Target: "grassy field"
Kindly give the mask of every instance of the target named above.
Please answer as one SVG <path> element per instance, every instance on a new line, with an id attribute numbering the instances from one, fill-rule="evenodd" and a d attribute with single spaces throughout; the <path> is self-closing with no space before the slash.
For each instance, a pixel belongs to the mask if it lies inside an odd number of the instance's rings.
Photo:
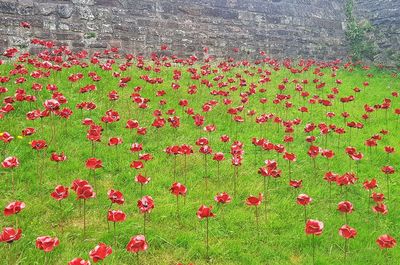
<path id="1" fill-rule="evenodd" d="M 15 200 L 25 201 L 26 207 L 18 215 L 18 227 L 22 229 L 22 238 L 11 244 L 1 243 L 0 264 L 66 264 L 76 256 L 89 260 L 89 252 L 101 241 L 112 247 L 113 253 L 104 260 L 102 264 L 136 264 L 136 256 L 124 250 L 131 237 L 143 233 L 143 217 L 136 204 L 143 194 L 154 197 L 155 206 L 146 223 L 146 236 L 149 246 L 148 251 L 140 253 L 140 264 L 312 264 L 312 237 L 304 232 L 304 208 L 296 203 L 297 194 L 306 193 L 314 199 L 307 209 L 307 218 L 321 220 L 325 226 L 322 236 L 315 237 L 315 264 L 396 264 L 400 257 L 398 249 L 381 250 L 375 241 L 380 235 L 388 234 L 400 240 L 398 224 L 400 216 L 399 186 L 398 173 L 390 176 L 390 198 L 385 200 L 388 210 L 386 216 L 372 212 L 373 203 L 362 184 L 365 180 L 375 178 L 378 182 L 377 192 L 387 193 L 386 179 L 380 168 L 390 164 L 397 170 L 399 161 L 399 121 L 394 109 L 400 108 L 399 98 L 393 96 L 392 92 L 399 92 L 400 79 L 387 70 L 340 65 L 334 77 L 332 67 L 321 68 L 322 76 L 313 73 L 317 66 L 313 64 L 308 71 L 293 74 L 281 64 L 279 71 L 269 64 L 230 67 L 226 72 L 213 61 L 210 65 L 211 73 L 200 77 L 214 85 L 210 89 L 198 80 L 192 80 L 187 66 L 179 64 L 156 67 L 152 61 L 145 63 L 151 70 L 136 67 L 136 62 L 125 71 L 118 70 L 118 65 L 126 62 L 120 59 L 109 72 L 89 63 L 89 67 L 72 66 L 57 72 L 51 70 L 49 77 L 35 79 L 29 75 L 35 68 L 27 63 L 21 63 L 29 71 L 23 84 L 14 84 L 21 75 L 9 75 L 15 64 L 10 62 L 0 65 L 0 76 L 10 76 L 10 81 L 1 85 L 9 89 L 1 98 L 13 96 L 17 88 L 26 90 L 26 94 L 38 96 L 36 102 L 13 102 L 15 110 L 8 113 L 0 120 L 0 131 L 9 133 L 15 138 L 9 143 L 1 144 L 2 160 L 10 156 L 17 156 L 21 165 L 14 170 L 16 185 L 14 195 L 11 186 L 11 174 L 9 169 L 1 169 L 0 187 L 1 191 L 0 203 L 3 207 Z M 83 218 L 81 205 L 74 192 L 60 204 L 50 196 L 56 185 L 70 186 L 74 179 L 87 179 L 94 187 L 97 197 L 86 201 L 86 234 L 83 236 Z M 67 120 L 55 115 L 34 121 L 26 119 L 26 113 L 35 109 L 44 109 L 42 103 L 53 95 L 45 88 L 47 84 L 55 84 L 68 101 L 62 108 L 69 107 L 74 114 Z M 174 158 L 163 151 L 167 146 L 183 144 L 193 145 L 194 153 L 187 157 L 187 166 L 185 171 L 183 155 L 176 158 L 176 180 L 186 185 L 188 190 L 186 199 L 179 198 L 179 219 L 176 210 L 176 198 L 169 190 L 174 180 Z M 111 189 L 119 190 L 124 194 L 125 204 L 111 207 L 126 212 L 126 222 L 116 224 L 117 243 L 114 242 L 113 229 L 108 230 L 106 218 L 110 203 L 106 193 Z M 86 160 L 92 156 L 92 144 L 85 136 L 89 127 L 82 125 L 83 118 L 90 118 L 104 129 L 101 142 L 95 143 L 94 155 L 103 161 L 103 168 L 96 170 L 95 177 L 85 166 Z M 346 261 L 344 257 L 344 240 L 338 233 L 346 218 L 337 209 L 337 203 L 345 200 L 352 201 L 355 211 L 348 215 L 348 224 L 357 230 L 357 236 L 350 241 Z M 208 137 L 213 152 L 224 152 L 226 160 L 220 163 L 220 177 L 217 176 L 217 163 L 207 156 L 208 188 L 204 176 L 204 159 L 195 143 L 199 137 Z M 254 120 L 263 113 L 272 113 L 286 121 L 298 118 L 302 121 L 293 127 L 293 143 L 283 143 L 285 126 L 270 121 L 261 125 Z M 266 151 L 252 144 L 253 137 L 266 139 L 275 144 L 283 144 L 288 152 L 295 153 L 298 161 L 291 163 L 291 175 L 287 161 L 275 151 Z M 333 182 L 331 197 L 329 184 L 322 178 L 328 170 L 342 175 L 353 170 L 359 179 L 347 188 L 341 188 Z M 175 130 L 168 124 L 158 130 L 151 126 L 155 109 L 161 109 L 163 118 L 168 119 L 167 110 L 175 109 L 182 125 Z M 282 172 L 281 177 L 269 181 L 268 192 L 264 191 L 263 176 L 257 173 L 267 159 L 275 159 Z M 317 137 L 314 145 L 335 151 L 335 157 L 329 162 L 319 155 L 316 161 L 316 169 L 307 153 L 310 145 L 305 139 L 308 134 Z M 244 152 L 242 165 L 238 167 L 237 188 L 234 192 L 234 169 L 231 163 L 230 148 L 234 140 L 242 141 Z M 130 168 L 130 164 L 138 155 L 130 151 L 131 143 L 143 143 L 143 153 L 150 153 L 155 157 L 140 170 Z M 198 220 L 196 213 L 201 204 L 212 205 L 216 217 L 209 220 L 209 259 L 206 258 L 206 220 Z M 341 136 L 331 131 L 326 137 L 321 135 L 318 128 L 309 134 L 304 133 L 306 123 L 333 124 L 347 131 Z M 45 235 L 59 238 L 60 245 L 47 254 L 35 247 L 36 238 Z M 197 129 L 192 118 L 179 103 L 179 99 L 188 99 L 188 107 L 206 118 L 204 125 Z M 264 192 L 265 198 L 258 210 L 258 229 L 256 223 L 255 208 L 245 205 L 246 197 Z M 313 94 L 326 100 L 333 87 L 339 88 L 331 107 L 308 103 Z M 385 98 L 391 99 L 391 107 L 387 110 L 378 109 L 369 114 L 369 119 L 363 121 L 364 105 L 382 104 Z M 140 96 L 149 100 L 147 109 L 141 109 L 129 99 L 136 86 L 141 86 Z M 137 135 L 135 130 L 129 130 L 124 127 L 129 119 L 138 120 L 141 126 L 147 128 L 147 135 Z M 100 121 L 108 109 L 118 111 L 121 120 L 107 125 Z M 218 192 L 227 192 L 233 197 L 232 202 L 222 207 L 213 200 Z M 352 146 L 365 155 L 357 165 L 345 152 L 346 146 Z M 30 141 L 39 139 L 47 140 L 48 146 L 43 153 L 31 148 Z M 242 106 L 244 111 L 237 113 L 245 120 L 241 123 L 234 122 L 227 109 Z M 209 94 L 213 89 L 227 91 L 233 104 L 225 105 L 222 97 Z M 91 112 L 78 110 L 75 106 L 84 101 L 92 101 L 98 106 Z M 15 215 L 0 217 L 0 227 L 15 227 Z M 52 152 L 65 152 L 67 160 L 58 164 L 49 160 Z M 377 147 L 367 148 L 364 142 L 376 134 L 382 135 Z M 140 172 L 152 180 L 142 188 L 133 179 Z M 143 75 L 163 78 L 163 84 L 151 84 L 141 79 Z M 303 99 L 295 89 L 294 79 L 311 95 Z M 123 143 L 117 147 L 107 146 L 109 137 L 122 137 Z M 33 136 L 19 137 L 25 127 L 34 127 L 37 132 Z M 205 114 L 202 110 L 202 105 L 214 99 L 218 104 Z M 297 190 L 289 186 L 289 179 L 303 180 L 303 187 Z M 251 93 L 246 103 L 242 104 L 240 94 L 249 92 L 252 82 L 256 93 Z M 345 124 L 350 121 L 363 122 L 363 129 L 350 129 Z M 78 89 L 95 83 L 97 90 L 82 94 Z M 68 76 L 81 72 L 84 77 L 75 83 L 69 81 Z M 115 89 L 121 97 L 116 101 L 110 101 L 107 94 Z M 273 104 L 277 94 L 291 95 L 290 99 Z M 31 88 L 33 83 L 43 83 L 44 89 L 36 94 Z M 121 77 L 132 77 L 125 88 L 118 87 Z M 201 130 L 207 124 L 214 124 L 217 131 L 208 133 Z M 355 95 L 354 101 L 342 105 L 340 98 Z M 327 84 L 319 90 L 313 81 L 316 77 Z M 394 154 L 386 155 L 384 146 L 393 146 L 396 150 Z M 87 75 L 93 71 L 102 79 L 95 82 Z M 197 85 L 197 94 L 188 94 L 188 86 Z M 232 141 L 225 143 L 220 141 L 220 135 L 229 135 Z M 182 72 L 180 80 L 173 80 L 174 69 Z M 259 83 L 268 70 L 270 82 Z M 277 89 L 285 78 L 289 79 L 284 90 Z M 197 62 L 192 67 L 199 72 L 204 63 Z M 219 89 L 218 83 L 227 82 L 230 77 L 233 82 Z M 297 109 L 303 105 L 310 111 L 303 114 Z M 351 116 L 345 121 L 341 114 L 344 110 Z M 180 89 L 171 89 L 171 83 L 179 83 Z M 166 90 L 165 96 L 156 96 L 158 90 Z M 326 118 L 326 112 L 334 112 L 336 117 Z M 248 83 L 241 87 L 238 75 Z M 284 108 L 287 100 L 294 105 L 290 108 Z M 260 104 L 260 98 L 267 98 L 267 104 Z M 160 99 L 166 99 L 166 105 L 159 106 Z M 113 72 L 120 72 L 122 76 L 113 78 Z M 379 132 L 383 129 L 390 131 L 385 136 Z M 250 110 L 256 111 L 254 116 L 247 115 Z M 236 91 L 228 91 L 232 86 L 238 87 Z M 354 92 L 354 87 L 359 87 L 361 92 Z M 302 84 L 301 80 L 308 80 L 308 84 Z M 293 68 L 302 69 L 294 63 Z"/>

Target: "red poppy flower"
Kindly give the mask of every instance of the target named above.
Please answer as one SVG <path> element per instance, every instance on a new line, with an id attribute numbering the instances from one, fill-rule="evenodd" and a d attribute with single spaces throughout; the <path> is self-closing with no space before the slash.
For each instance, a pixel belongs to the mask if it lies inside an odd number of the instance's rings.
<path id="1" fill-rule="evenodd" d="M 139 175 L 135 176 L 135 180 L 136 182 L 141 184 L 144 185 L 149 183 L 151 179 L 152 178 L 147 178 L 141 174 L 137 174 Z"/>
<path id="2" fill-rule="evenodd" d="M 217 161 L 221 161 L 225 159 L 224 154 L 222 152 L 218 152 L 214 154 L 213 159 L 213 160 Z"/>
<path id="3" fill-rule="evenodd" d="M 32 135 L 37 131 L 33 128 L 31 127 L 27 127 L 29 128 L 26 128 L 21 132 L 23 136 L 28 136 Z"/>
<path id="4" fill-rule="evenodd" d="M 323 222 L 316 220 L 309 219 L 306 223 L 305 230 L 306 234 L 310 234 L 317 235 L 317 236 L 322 234 L 324 227 L 324 226 Z"/>
<path id="5" fill-rule="evenodd" d="M 395 150 L 394 147 L 390 146 L 385 146 L 384 149 L 386 153 L 391 154 L 389 153 L 394 153 Z"/>
<path id="6" fill-rule="evenodd" d="M 250 195 L 246 200 L 246 204 L 250 206 L 256 206 L 260 205 L 263 199 L 263 194 L 261 193 L 259 193 L 258 197 Z"/>
<path id="7" fill-rule="evenodd" d="M 86 199 L 93 198 L 97 195 L 96 194 L 93 190 L 92 186 L 88 184 L 86 184 L 82 186 L 78 186 L 76 190 L 77 198 L 78 199 Z"/>
<path id="8" fill-rule="evenodd" d="M 302 186 L 302 180 L 290 180 L 289 185 L 294 188 L 301 188 Z"/>
<path id="9" fill-rule="evenodd" d="M 123 211 L 117 210 L 109 210 L 108 213 L 107 217 L 108 221 L 115 222 L 122 222 L 126 220 L 126 215 Z"/>
<path id="10" fill-rule="evenodd" d="M 232 198 L 231 199 L 230 195 L 225 192 L 224 192 L 217 194 L 214 198 L 214 200 L 218 203 L 226 204 L 231 202 Z"/>
<path id="11" fill-rule="evenodd" d="M 183 184 L 175 182 L 176 183 L 173 183 L 170 189 L 171 193 L 175 195 L 175 196 L 182 195 L 180 196 L 185 196 L 187 191 L 187 189 Z"/>
<path id="12" fill-rule="evenodd" d="M 89 255 L 95 264 L 96 263 L 103 260 L 112 253 L 112 248 L 103 243 L 99 243 L 96 247 L 89 252 Z"/>
<path id="13" fill-rule="evenodd" d="M 100 168 L 102 168 L 102 160 L 95 158 L 89 158 L 88 160 L 87 158 L 86 164 L 86 168 L 94 170 Z"/>
<path id="14" fill-rule="evenodd" d="M 375 188 L 378 187 L 376 179 L 372 179 L 371 181 L 367 180 L 363 183 L 363 185 L 366 190 L 370 190 Z"/>
<path id="15" fill-rule="evenodd" d="M 378 203 L 377 205 L 372 207 L 373 211 L 376 213 L 382 213 L 380 214 L 384 215 L 388 213 L 388 209 L 386 205 L 382 203 Z"/>
<path id="16" fill-rule="evenodd" d="M 68 189 L 70 188 L 61 185 L 57 185 L 59 186 L 56 186 L 54 191 L 51 193 L 51 197 L 58 201 L 62 200 L 68 197 L 69 194 Z"/>
<path id="17" fill-rule="evenodd" d="M 50 160 L 56 162 L 61 162 L 66 160 L 67 158 L 64 154 L 64 152 L 60 153 L 62 154 L 58 154 L 54 152 L 51 155 Z"/>
<path id="18" fill-rule="evenodd" d="M 345 224 L 339 230 L 339 235 L 346 239 L 354 238 L 357 234 L 357 231 L 353 228 Z"/>
<path id="19" fill-rule="evenodd" d="M 199 152 L 205 155 L 213 153 L 212 152 L 212 151 L 211 147 L 207 145 L 204 145 L 200 147 Z"/>
<path id="20" fill-rule="evenodd" d="M 43 252 L 48 252 L 52 251 L 55 247 L 59 245 L 59 241 L 57 237 L 53 238 L 49 236 L 41 236 L 36 239 L 36 247 L 39 249 L 45 251 Z"/>
<path id="21" fill-rule="evenodd" d="M 334 173 L 330 171 L 328 173 L 327 171 L 324 175 L 324 180 L 325 180 L 329 182 L 336 182 L 338 177 L 338 174 Z"/>
<path id="22" fill-rule="evenodd" d="M 145 154 L 139 154 L 139 159 L 145 161 L 149 161 L 153 159 L 153 156 L 152 155 L 148 153 L 143 153 Z"/>
<path id="23" fill-rule="evenodd" d="M 196 142 L 196 145 L 201 146 L 208 145 L 209 142 L 207 138 L 203 137 L 199 138 Z"/>
<path id="24" fill-rule="evenodd" d="M 69 262 L 68 265 L 91 265 L 90 261 L 87 261 L 81 258 L 75 258 Z"/>
<path id="25" fill-rule="evenodd" d="M 312 202 L 312 198 L 310 197 L 306 194 L 300 194 L 299 196 L 298 194 L 297 200 L 297 204 L 304 206 L 305 206 L 311 203 Z"/>
<path id="26" fill-rule="evenodd" d="M 394 238 L 387 234 L 384 234 L 377 238 L 376 242 L 379 246 L 382 249 L 387 248 L 391 248 L 395 247 L 397 242 L 396 241 Z"/>
<path id="27" fill-rule="evenodd" d="M 193 153 L 193 151 L 192 146 L 184 144 L 183 143 L 180 147 L 180 152 L 184 155 L 189 155 Z"/>
<path id="28" fill-rule="evenodd" d="M 316 158 L 320 152 L 320 148 L 316 146 L 312 146 L 314 145 L 310 146 L 310 147 L 307 153 L 311 158 Z"/>
<path id="29" fill-rule="evenodd" d="M 146 251 L 148 247 L 148 245 L 146 241 L 145 236 L 141 235 L 137 235 L 137 236 L 131 238 L 129 242 L 126 247 L 126 249 L 128 252 L 137 253 L 141 251 Z"/>
<path id="30" fill-rule="evenodd" d="M 352 213 L 353 209 L 353 206 L 351 202 L 347 201 L 343 201 L 338 203 L 338 207 L 337 210 L 344 213 Z"/>
<path id="31" fill-rule="evenodd" d="M 31 142 L 31 147 L 36 150 L 43 150 L 41 149 L 47 148 L 47 144 L 45 140 L 35 140 Z"/>
<path id="32" fill-rule="evenodd" d="M 389 174 L 393 174 L 395 173 L 395 169 L 391 166 L 383 166 L 381 170 L 383 173 L 388 175 Z"/>
<path id="33" fill-rule="evenodd" d="M 142 144 L 138 143 L 134 143 L 131 145 L 131 149 L 130 147 L 131 152 L 139 152 L 143 150 Z"/>
<path id="34" fill-rule="evenodd" d="M 77 179 L 73 181 L 71 186 L 72 187 L 70 188 L 76 192 L 78 187 L 83 186 L 89 184 L 88 181 L 79 179 Z"/>
<path id="35" fill-rule="evenodd" d="M 0 242 L 9 243 L 11 243 L 20 239 L 21 238 L 22 230 L 20 229 L 15 229 L 11 227 L 5 227 L 0 235 Z"/>
<path id="36" fill-rule="evenodd" d="M 136 160 L 138 161 L 132 161 L 130 165 L 130 167 L 136 169 L 140 169 L 144 168 L 144 165 L 142 161 Z"/>
<path id="37" fill-rule="evenodd" d="M 124 204 L 124 200 L 125 202 L 123 195 L 120 191 L 111 189 L 112 190 L 109 190 L 107 194 L 108 194 L 108 198 L 110 199 L 112 203 L 115 203 L 120 205 Z"/>
<path id="38" fill-rule="evenodd" d="M 294 162 L 296 161 L 296 155 L 293 153 L 291 153 L 285 152 L 283 156 L 284 159 L 289 161 Z"/>
<path id="39" fill-rule="evenodd" d="M 324 149 L 326 150 L 322 150 L 321 155 L 326 158 L 329 159 L 333 158 L 335 155 L 335 154 L 332 150 Z"/>
<path id="40" fill-rule="evenodd" d="M 24 28 L 31 28 L 31 27 L 30 23 L 29 23 L 25 21 L 21 22 L 20 21 L 20 26 Z"/>
<path id="41" fill-rule="evenodd" d="M 2 163 L 2 167 L 5 168 L 11 168 L 11 169 L 19 166 L 19 160 L 15 157 L 7 157 Z"/>
<path id="42" fill-rule="evenodd" d="M 25 207 L 26 206 L 24 202 L 18 201 L 14 201 L 16 202 L 12 202 L 7 205 L 4 210 L 4 214 L 5 216 L 9 216 L 15 214 L 17 214 L 22 211 Z"/>
<path id="43" fill-rule="evenodd" d="M 59 109 L 60 107 L 60 102 L 55 99 L 49 99 L 44 102 L 44 104 L 43 104 L 46 109 L 46 110 L 55 111 Z"/>
<path id="44" fill-rule="evenodd" d="M 2 132 L 4 133 L 0 133 L 0 141 L 3 141 L 4 143 L 8 143 L 12 141 L 14 138 L 12 135 L 7 132 Z"/>
<path id="45" fill-rule="evenodd" d="M 201 205 L 197 212 L 197 217 L 200 219 L 212 217 L 215 217 L 215 215 L 216 214 L 212 213 L 212 206 L 208 207 L 204 205 Z"/>
<path id="46" fill-rule="evenodd" d="M 153 198 L 150 196 L 144 196 L 139 200 L 137 201 L 137 205 L 141 212 L 144 213 L 150 213 L 153 208 L 155 207 Z"/>
<path id="47" fill-rule="evenodd" d="M 383 193 L 379 193 L 373 192 L 375 193 L 372 193 L 371 197 L 376 203 L 380 203 L 384 201 L 385 198 Z"/>
<path id="48" fill-rule="evenodd" d="M 108 145 L 111 146 L 116 146 L 122 144 L 123 140 L 122 142 L 122 138 L 117 137 L 113 137 L 109 139 Z"/>
<path id="49" fill-rule="evenodd" d="M 221 142 L 229 142 L 230 140 L 229 136 L 227 135 L 222 135 L 220 138 Z"/>

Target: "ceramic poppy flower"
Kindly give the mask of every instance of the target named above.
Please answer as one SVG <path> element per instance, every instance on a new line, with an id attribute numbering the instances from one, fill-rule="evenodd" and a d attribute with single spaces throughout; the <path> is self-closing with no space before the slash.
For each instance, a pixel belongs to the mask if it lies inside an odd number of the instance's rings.
<path id="1" fill-rule="evenodd" d="M 384 149 L 385 152 L 389 154 L 394 153 L 395 150 L 394 147 L 390 146 L 385 146 Z"/>
<path id="2" fill-rule="evenodd" d="M 24 129 L 23 129 L 21 133 L 23 137 L 24 136 L 29 136 L 35 134 L 36 130 L 34 129 L 36 128 L 28 127 Z"/>
<path id="3" fill-rule="evenodd" d="M 221 161 L 225 159 L 224 154 L 221 152 L 216 152 L 218 153 L 214 153 L 213 160 L 217 161 Z"/>
<path id="4" fill-rule="evenodd" d="M 45 252 L 49 252 L 59 245 L 59 241 L 57 237 L 51 238 L 53 237 L 47 236 L 41 236 L 36 239 L 36 248 L 37 248 L 44 251 Z"/>
<path id="5" fill-rule="evenodd" d="M 147 178 L 141 174 L 137 174 L 139 175 L 135 176 L 135 182 L 140 183 L 138 184 L 144 185 L 149 183 L 151 179 L 150 177 L 148 178 Z"/>
<path id="6" fill-rule="evenodd" d="M 394 238 L 387 234 L 384 234 L 377 238 L 376 242 L 381 249 L 388 248 L 392 248 L 396 246 L 397 242 Z"/>
<path id="7" fill-rule="evenodd" d="M 26 206 L 24 202 L 18 201 L 14 201 L 16 202 L 12 202 L 6 206 L 4 210 L 4 214 L 5 216 L 9 216 L 15 214 L 17 214 L 22 211 L 25 207 Z"/>
<path id="8" fill-rule="evenodd" d="M 65 156 L 64 152 L 63 152 L 59 154 L 58 154 L 54 152 L 51 155 L 50 160 L 56 162 L 61 162 L 66 160 L 67 158 L 67 156 Z"/>
<path id="9" fill-rule="evenodd" d="M 89 252 L 89 255 L 95 264 L 96 263 L 103 260 L 112 253 L 112 248 L 103 243 L 99 243 L 96 247 Z"/>
<path id="10" fill-rule="evenodd" d="M 35 150 L 42 150 L 48 147 L 48 146 L 45 140 L 35 140 L 31 142 L 31 147 Z"/>
<path id="11" fill-rule="evenodd" d="M 122 144 L 123 142 L 122 138 L 116 137 L 111 137 L 109 140 L 108 145 L 111 146 L 116 146 Z"/>
<path id="12" fill-rule="evenodd" d="M 376 179 L 372 179 L 371 181 L 367 180 L 363 183 L 363 187 L 367 190 L 371 190 L 378 187 Z"/>
<path id="13" fill-rule="evenodd" d="M 0 242 L 9 243 L 11 243 L 20 239 L 22 234 L 22 230 L 20 229 L 15 229 L 11 227 L 6 227 L 4 228 L 3 228 L 2 232 L 0 235 Z"/>
<path id="14" fill-rule="evenodd" d="M 390 175 L 388 174 L 393 174 L 395 173 L 395 169 L 391 166 L 386 166 L 382 167 L 381 171 L 385 174 Z"/>
<path id="15" fill-rule="evenodd" d="M 339 235 L 346 239 L 354 238 L 357 234 L 357 231 L 353 228 L 345 224 L 340 228 L 339 229 Z"/>
<path id="16" fill-rule="evenodd" d="M 229 142 L 230 141 L 230 137 L 227 135 L 222 135 L 220 138 L 221 142 Z"/>
<path id="17" fill-rule="evenodd" d="M 140 169 L 144 168 L 144 165 L 142 161 L 136 160 L 134 161 L 132 161 L 130 165 L 130 167 L 136 169 Z"/>
<path id="18" fill-rule="evenodd" d="M 212 153 L 212 149 L 211 147 L 207 145 L 204 145 L 200 147 L 199 152 L 205 155 L 210 154 Z"/>
<path id="19" fill-rule="evenodd" d="M 55 200 L 60 201 L 68 197 L 69 193 L 69 188 L 61 185 L 57 185 L 54 190 L 51 194 L 51 198 L 52 196 Z"/>
<path id="20" fill-rule="evenodd" d="M 227 192 L 221 192 L 223 193 L 218 193 L 214 198 L 214 199 L 217 203 L 226 204 L 230 203 L 232 199 L 229 194 L 225 193 Z"/>
<path id="21" fill-rule="evenodd" d="M 296 199 L 297 203 L 298 204 L 304 206 L 305 206 L 311 203 L 312 202 L 312 198 L 310 197 L 306 194 L 300 194 L 299 196 L 298 194 L 297 201 Z"/>
<path id="22" fill-rule="evenodd" d="M 186 196 L 187 189 L 183 184 L 176 182 L 174 183 L 173 183 L 170 189 L 171 193 L 176 196 L 182 195 L 180 196 Z"/>
<path id="23" fill-rule="evenodd" d="M 109 210 L 108 213 L 107 217 L 108 221 L 115 222 L 122 222 L 126 220 L 126 215 L 123 211 L 117 210 Z"/>
<path id="24" fill-rule="evenodd" d="M 136 253 L 143 251 L 146 251 L 148 247 L 148 243 L 147 243 L 144 235 L 138 235 L 131 238 L 126 247 L 127 252 Z"/>
<path id="25" fill-rule="evenodd" d="M 301 188 L 302 186 L 302 180 L 292 180 L 292 178 L 289 182 L 289 185 L 294 188 L 297 189 L 297 188 Z"/>
<path id="26" fill-rule="evenodd" d="M 139 200 L 137 202 L 137 207 L 139 208 L 142 213 L 150 213 L 152 209 L 154 209 L 155 206 L 153 198 L 150 196 L 144 196 Z"/>
<path id="27" fill-rule="evenodd" d="M 68 265 L 91 265 L 90 261 L 87 261 L 81 258 L 75 258 L 69 262 Z"/>
<path id="28" fill-rule="evenodd" d="M 259 193 L 258 197 L 250 195 L 246 200 L 246 204 L 250 206 L 259 206 L 261 203 L 263 199 L 263 194 L 261 193 Z"/>
<path id="29" fill-rule="evenodd" d="M 296 161 L 296 155 L 293 153 L 291 153 L 285 152 L 283 156 L 284 159 L 289 161 L 294 162 Z"/>
<path id="30" fill-rule="evenodd" d="M 58 100 L 54 99 L 48 99 L 50 100 L 46 100 L 43 105 L 47 110 L 51 111 L 55 111 L 59 109 L 60 107 L 60 102 Z"/>
<path id="31" fill-rule="evenodd" d="M 3 141 L 5 143 L 10 143 L 14 138 L 12 135 L 7 132 L 2 132 L 4 133 L 0 133 L 0 141 Z"/>
<path id="32" fill-rule="evenodd" d="M 371 196 L 371 197 L 376 203 L 380 203 L 384 201 L 385 197 L 383 193 L 379 193 L 373 192 Z"/>
<path id="33" fill-rule="evenodd" d="M 71 189 L 75 191 L 76 192 L 78 188 L 79 187 L 90 184 L 87 182 L 89 181 L 78 179 L 77 179 L 73 181 L 71 187 Z"/>
<path id="34" fill-rule="evenodd" d="M 5 168 L 15 168 L 19 166 L 19 160 L 15 157 L 7 157 L 2 163 L 2 167 Z"/>
<path id="35" fill-rule="evenodd" d="M 353 209 L 353 206 L 351 202 L 347 201 L 343 201 L 338 203 L 338 207 L 337 210 L 344 213 L 352 213 Z"/>
<path id="36" fill-rule="evenodd" d="M 20 26 L 24 28 L 29 28 L 27 29 L 31 28 L 31 26 L 29 22 L 23 21 L 21 23 L 20 21 Z"/>
<path id="37" fill-rule="evenodd" d="M 381 213 L 379 214 L 386 215 L 388 213 L 388 209 L 386 205 L 382 203 L 378 203 L 378 204 L 372 207 L 373 211 L 376 213 Z"/>
<path id="38" fill-rule="evenodd" d="M 143 148 L 142 144 L 138 143 L 133 143 L 131 146 L 130 150 L 132 151 L 130 152 L 139 152 L 143 150 Z"/>
<path id="39" fill-rule="evenodd" d="M 149 161 L 153 159 L 153 158 L 152 154 L 146 153 L 142 153 L 144 154 L 139 154 L 139 159 L 143 161 Z"/>
<path id="40" fill-rule="evenodd" d="M 322 234 L 324 227 L 324 226 L 323 222 L 317 220 L 309 219 L 306 223 L 305 230 L 306 234 L 310 234 L 317 235 L 317 236 Z"/>
<path id="41" fill-rule="evenodd" d="M 115 203 L 120 205 L 124 204 L 125 200 L 122 193 L 120 191 L 111 189 L 112 190 L 109 190 L 107 194 L 109 199 L 110 199 L 112 203 Z"/>
<path id="42" fill-rule="evenodd" d="M 78 186 L 76 190 L 77 198 L 78 199 L 86 199 L 93 198 L 97 195 L 96 194 L 93 189 L 91 185 L 90 184 L 86 184 L 82 186 Z"/>
<path id="43" fill-rule="evenodd" d="M 212 217 L 215 217 L 215 215 L 216 214 L 212 213 L 212 206 L 208 207 L 204 205 L 201 205 L 197 212 L 197 217 L 200 219 Z"/>
<path id="44" fill-rule="evenodd" d="M 88 160 L 87 158 L 86 164 L 86 168 L 94 170 L 100 168 L 102 168 L 102 161 L 100 159 L 94 158 L 89 158 Z"/>

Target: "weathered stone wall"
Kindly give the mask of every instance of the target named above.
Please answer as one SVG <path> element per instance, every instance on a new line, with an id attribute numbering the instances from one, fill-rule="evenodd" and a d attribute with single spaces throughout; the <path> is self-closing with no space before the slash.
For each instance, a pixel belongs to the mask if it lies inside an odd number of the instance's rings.
<path id="1" fill-rule="evenodd" d="M 146 54 L 159 48 L 162 43 L 166 43 L 175 54 L 182 55 L 201 51 L 204 46 L 210 47 L 210 53 L 220 56 L 228 55 L 232 47 L 239 47 L 244 50 L 253 51 L 264 50 L 274 57 L 310 57 L 322 59 L 332 59 L 346 56 L 344 0 L 0 0 L 0 50 L 13 45 L 28 45 L 28 40 L 33 37 L 55 40 L 77 49 L 87 48 L 94 49 L 110 47 L 121 47 L 127 51 Z M 386 12 L 381 10 L 377 18 L 373 9 L 368 9 L 368 3 L 373 1 L 360 0 L 362 8 L 367 8 L 376 21 Z M 32 26 L 31 30 L 18 27 L 21 21 L 28 21 Z M 391 27 L 389 21 L 388 25 L 382 24 L 382 28 Z M 381 2 L 396 2 L 396 0 L 382 0 Z"/>
<path id="2" fill-rule="evenodd" d="M 373 28 L 372 32 L 378 54 L 376 56 L 376 61 L 389 62 L 400 65 L 400 0 L 356 0 L 355 5 L 355 13 L 361 22 L 364 20 L 368 21 L 372 24 Z"/>

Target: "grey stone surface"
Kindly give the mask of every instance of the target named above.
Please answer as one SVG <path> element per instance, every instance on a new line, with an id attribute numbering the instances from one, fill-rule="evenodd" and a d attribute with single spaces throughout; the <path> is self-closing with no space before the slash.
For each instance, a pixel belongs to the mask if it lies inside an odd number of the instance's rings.
<path id="1" fill-rule="evenodd" d="M 189 55 L 195 52 L 201 57 L 203 47 L 208 46 L 211 53 L 222 58 L 228 55 L 241 56 L 232 53 L 232 49 L 237 47 L 244 51 L 266 51 L 271 56 L 280 58 L 287 57 L 310 57 L 320 59 L 333 59 L 346 57 L 348 51 L 345 38 L 345 17 L 344 10 L 345 0 L 160 0 L 0 0 L 0 52 L 9 46 L 21 44 L 21 40 L 27 37 L 48 38 L 60 43 L 67 44 L 77 51 L 86 48 L 93 50 L 116 46 L 127 52 L 148 54 L 158 48 L 164 43 L 170 47 L 170 53 Z M 359 18 L 369 20 L 374 26 L 374 35 L 380 52 L 376 57 L 377 61 L 393 61 L 393 50 L 397 51 L 400 45 L 400 0 L 356 0 L 355 11 Z M 20 21 L 28 21 L 33 25 L 31 29 L 19 28 Z M 38 48 L 29 46 L 32 51 Z M 247 56 L 244 52 L 240 54 Z"/>

